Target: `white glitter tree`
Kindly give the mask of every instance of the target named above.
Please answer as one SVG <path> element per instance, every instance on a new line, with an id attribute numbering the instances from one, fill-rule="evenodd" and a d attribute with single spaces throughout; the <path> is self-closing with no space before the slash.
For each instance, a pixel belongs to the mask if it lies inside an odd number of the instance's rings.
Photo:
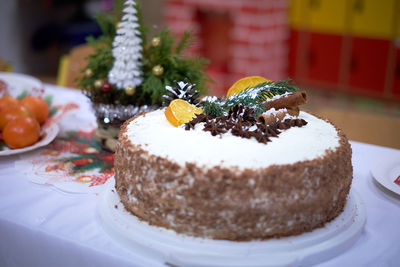
<path id="1" fill-rule="evenodd" d="M 114 61 L 113 66 L 108 75 L 109 82 L 114 85 L 119 89 L 124 89 L 128 86 L 132 86 L 136 88 L 143 81 L 142 72 L 140 69 L 142 56 L 142 49 L 137 12 L 135 0 L 127 0 L 124 4 L 123 14 L 121 22 L 119 23 L 113 43 L 112 53 L 115 60 Z"/>

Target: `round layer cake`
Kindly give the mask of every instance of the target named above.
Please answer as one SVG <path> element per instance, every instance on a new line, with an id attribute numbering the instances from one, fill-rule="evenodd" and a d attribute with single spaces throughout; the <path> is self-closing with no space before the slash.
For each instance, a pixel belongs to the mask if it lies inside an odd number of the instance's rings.
<path id="1" fill-rule="evenodd" d="M 349 192 L 352 180 L 351 148 L 344 134 L 332 124 L 305 112 L 300 112 L 298 118 L 308 122 L 302 127 L 293 127 L 281 132 L 278 137 L 271 137 L 271 142 L 261 143 L 253 138 L 248 139 L 235 136 L 229 133 L 213 136 L 199 125 L 187 132 L 183 126 L 175 127 L 168 122 L 164 114 L 164 108 L 129 119 L 121 129 L 115 159 L 115 171 L 116 189 L 125 208 L 134 215 L 152 225 L 164 227 L 183 234 L 214 239 L 241 240 L 265 239 L 300 234 L 322 226 L 339 215 L 343 209 Z"/>

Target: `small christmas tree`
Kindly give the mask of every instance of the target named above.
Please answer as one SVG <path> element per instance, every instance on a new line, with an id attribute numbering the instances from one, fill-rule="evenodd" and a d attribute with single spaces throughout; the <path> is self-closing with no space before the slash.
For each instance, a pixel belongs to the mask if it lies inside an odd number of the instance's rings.
<path id="1" fill-rule="evenodd" d="M 142 39 L 140 36 L 139 26 L 135 1 L 131 0 L 127 0 L 125 3 L 125 7 L 123 10 L 124 14 L 121 21 L 118 25 L 119 28 L 117 29 L 113 44 L 112 54 L 115 60 L 113 66 L 108 75 L 109 82 L 117 87 L 117 89 L 124 89 L 129 86 L 136 87 L 142 84 L 143 76 L 141 69 L 142 49 Z"/>

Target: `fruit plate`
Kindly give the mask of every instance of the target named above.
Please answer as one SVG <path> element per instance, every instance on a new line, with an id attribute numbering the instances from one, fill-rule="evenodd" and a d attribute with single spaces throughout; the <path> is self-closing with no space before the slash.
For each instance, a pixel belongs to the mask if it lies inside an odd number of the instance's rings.
<path id="1" fill-rule="evenodd" d="M 43 129 L 42 129 L 39 141 L 34 144 L 30 146 L 18 149 L 11 149 L 4 145 L 4 147 L 0 149 L 0 156 L 8 156 L 23 153 L 34 150 L 38 148 L 43 147 L 47 145 L 53 141 L 56 137 L 59 131 L 59 126 L 55 123 L 54 123 L 49 126 Z"/>
<path id="2" fill-rule="evenodd" d="M 380 185 L 398 195 L 400 195 L 400 184 L 396 184 L 394 180 L 400 179 L 400 158 L 398 154 L 393 155 L 389 155 L 386 157 L 382 158 L 373 165 L 370 170 L 373 177 Z"/>
<path id="3" fill-rule="evenodd" d="M 3 81 L 7 84 L 5 89 L 0 88 L 0 98 L 7 91 L 11 96 L 15 97 L 19 97 L 23 94 L 28 92 L 33 95 L 39 94 L 43 93 L 40 91 L 43 90 L 43 85 L 40 80 L 31 76 L 26 75 L 17 73 L 0 72 L 0 81 Z"/>
<path id="4" fill-rule="evenodd" d="M 213 266 L 217 267 L 228 266 L 307 266 L 323 262 L 348 250 L 358 239 L 362 232 L 366 218 L 366 213 L 364 205 L 358 194 L 353 189 L 350 193 L 344 210 L 338 217 L 321 228 L 296 236 L 261 241 L 239 242 L 198 238 L 178 234 L 173 231 L 158 227 L 152 226 L 140 220 L 125 210 L 113 186 L 114 181 L 112 180 L 99 199 L 98 212 L 101 223 L 106 232 L 115 240 L 131 251 L 146 257 L 154 259 L 161 263 L 167 263 L 171 266 Z"/>

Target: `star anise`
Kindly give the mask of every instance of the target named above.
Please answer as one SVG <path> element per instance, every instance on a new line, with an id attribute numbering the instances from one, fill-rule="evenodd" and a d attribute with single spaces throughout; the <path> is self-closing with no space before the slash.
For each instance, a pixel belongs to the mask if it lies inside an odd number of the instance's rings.
<path id="1" fill-rule="evenodd" d="M 295 122 L 295 126 L 300 127 L 305 126 L 303 125 L 307 125 L 307 121 L 306 121 L 303 119 L 296 119 Z"/>
<path id="2" fill-rule="evenodd" d="M 245 128 L 244 129 L 241 122 L 239 121 L 238 121 L 231 130 L 232 135 L 241 137 L 246 138 L 251 138 L 252 136 L 252 132 Z"/>
<path id="3" fill-rule="evenodd" d="M 196 124 L 203 122 L 206 122 L 214 118 L 211 115 L 199 114 L 189 122 L 185 124 L 185 130 L 187 130 L 194 129 Z"/>
<path id="4" fill-rule="evenodd" d="M 247 130 L 243 130 L 240 136 L 247 139 L 251 138 L 253 136 L 251 132 Z"/>
<path id="5" fill-rule="evenodd" d="M 256 131 L 258 132 L 265 133 L 267 129 L 268 128 L 264 125 L 266 124 L 258 123 L 255 125 L 257 126 L 257 130 Z"/>
<path id="6" fill-rule="evenodd" d="M 277 128 L 276 124 L 271 124 L 273 125 L 269 125 L 266 130 L 266 133 L 270 134 L 269 135 L 273 137 L 277 137 L 280 132 Z"/>
<path id="7" fill-rule="evenodd" d="M 219 135 L 217 134 L 222 134 L 227 132 L 222 125 L 216 122 L 214 121 L 216 120 L 212 120 L 208 122 L 204 125 L 203 131 L 210 131 L 211 135 L 214 136 Z"/>
<path id="8" fill-rule="evenodd" d="M 246 123 L 241 121 L 242 120 L 238 120 L 237 122 L 232 121 L 234 124 L 233 128 L 236 128 L 242 130 L 242 131 L 246 129 L 245 128 L 249 125 L 247 124 Z"/>
<path id="9" fill-rule="evenodd" d="M 209 121 L 208 120 L 214 119 L 214 117 L 210 115 L 206 114 L 200 114 L 198 115 L 193 119 L 197 121 L 197 123 Z"/>
<path id="10" fill-rule="evenodd" d="M 277 128 L 281 130 L 285 130 L 290 128 L 291 126 L 290 127 L 290 122 L 278 122 L 277 124 Z"/>
<path id="11" fill-rule="evenodd" d="M 222 117 L 217 117 L 216 120 L 217 123 L 225 123 L 227 121 L 228 117 L 226 116 L 220 116 Z"/>
<path id="12" fill-rule="evenodd" d="M 260 132 L 257 132 L 253 135 L 258 142 L 266 144 L 267 142 L 271 141 L 266 135 Z"/>
<path id="13" fill-rule="evenodd" d="M 225 121 L 225 125 L 224 125 L 226 130 L 229 130 L 233 128 L 236 124 L 233 120 L 230 119 Z"/>
<path id="14" fill-rule="evenodd" d="M 194 129 L 196 124 L 198 123 L 193 120 L 185 124 L 185 130 L 189 130 Z"/>
<path id="15" fill-rule="evenodd" d="M 280 121 L 267 125 L 256 122 L 254 109 L 238 104 L 231 108 L 226 116 L 216 117 L 204 114 L 197 115 L 193 120 L 185 124 L 185 129 L 187 130 L 194 129 L 197 123 L 204 123 L 203 131 L 209 131 L 214 136 L 223 134 L 230 130 L 232 135 L 248 139 L 254 137 L 258 142 L 266 144 L 266 143 L 271 141 L 269 137 L 277 137 L 282 132 L 279 130 L 285 130 L 291 127 L 300 127 L 308 123 L 302 119 L 285 119 L 284 121 Z M 255 129 L 251 126 L 256 126 Z"/>
<path id="16" fill-rule="evenodd" d="M 231 130 L 232 135 L 237 136 L 241 136 L 243 131 L 242 127 L 240 125 L 236 124 Z"/>

